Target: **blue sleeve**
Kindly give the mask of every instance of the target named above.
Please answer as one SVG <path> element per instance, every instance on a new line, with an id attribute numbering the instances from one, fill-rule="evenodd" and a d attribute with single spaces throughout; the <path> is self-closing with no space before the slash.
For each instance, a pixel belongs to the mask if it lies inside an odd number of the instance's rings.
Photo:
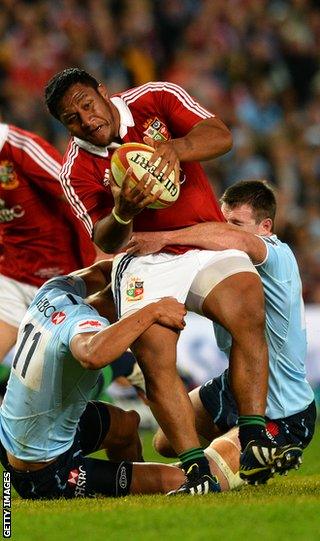
<path id="1" fill-rule="evenodd" d="M 267 253 L 265 260 L 260 265 L 256 265 L 258 271 L 263 272 L 279 282 L 285 282 L 291 279 L 292 271 L 292 258 L 293 256 L 287 245 L 283 243 L 276 238 L 272 237 L 259 237 L 266 243 Z"/>
<path id="2" fill-rule="evenodd" d="M 76 307 L 69 307 L 67 317 L 63 329 L 62 334 L 60 338 L 68 348 L 72 339 L 76 335 L 91 332 L 97 332 L 111 325 L 107 319 L 99 315 L 97 311 L 88 305 L 84 304 Z"/>

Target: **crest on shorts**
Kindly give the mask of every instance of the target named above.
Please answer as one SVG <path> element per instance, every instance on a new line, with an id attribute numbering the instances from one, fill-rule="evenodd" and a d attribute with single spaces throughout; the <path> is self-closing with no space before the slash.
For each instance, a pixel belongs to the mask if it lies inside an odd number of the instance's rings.
<path id="1" fill-rule="evenodd" d="M 143 133 L 147 136 L 151 138 L 156 141 L 165 141 L 169 139 L 170 137 L 169 132 L 166 125 L 156 117 L 155 118 L 151 118 L 147 120 L 144 124 L 145 131 Z"/>
<path id="2" fill-rule="evenodd" d="M 137 277 L 131 276 L 130 277 L 127 282 L 126 293 L 126 297 L 127 301 L 135 301 L 143 299 L 144 291 L 144 281 Z"/>
<path id="3" fill-rule="evenodd" d="M 5 160 L 0 162 L 0 186 L 4 189 L 9 190 L 17 188 L 19 185 L 19 181 L 16 172 L 15 172 L 13 163 L 8 161 L 9 160 Z"/>

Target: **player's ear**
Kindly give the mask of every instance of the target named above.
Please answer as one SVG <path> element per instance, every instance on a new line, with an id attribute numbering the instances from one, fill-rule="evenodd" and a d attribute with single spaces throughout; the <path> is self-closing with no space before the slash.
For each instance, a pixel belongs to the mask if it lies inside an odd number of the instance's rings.
<path id="1" fill-rule="evenodd" d="M 273 222 L 271 218 L 265 218 L 260 224 L 261 234 L 268 234 L 272 232 L 273 226 Z"/>
<path id="2" fill-rule="evenodd" d="M 97 90 L 100 95 L 106 100 L 109 100 L 109 95 L 107 89 L 107 88 L 103 83 L 99 83 Z"/>

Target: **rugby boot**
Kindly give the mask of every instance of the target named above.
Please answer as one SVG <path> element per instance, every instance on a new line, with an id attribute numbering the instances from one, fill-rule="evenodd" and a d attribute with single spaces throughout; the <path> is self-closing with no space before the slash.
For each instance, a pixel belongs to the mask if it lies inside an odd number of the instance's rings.
<path id="1" fill-rule="evenodd" d="M 248 483 L 256 485 L 266 483 L 268 479 L 276 473 L 284 474 L 291 469 L 298 469 L 302 461 L 302 449 L 298 446 L 289 444 L 282 446 L 277 446 L 271 443 L 269 444 L 264 442 L 254 441 L 250 441 L 240 456 L 240 477 Z"/>
<path id="2" fill-rule="evenodd" d="M 209 474 L 199 475 L 199 467 L 195 462 L 188 470 L 186 474 L 186 482 L 181 485 L 178 489 L 170 491 L 167 495 L 172 496 L 183 494 L 198 495 L 202 495 L 207 494 L 210 492 L 220 492 L 221 488 L 218 480 L 216 476 Z"/>

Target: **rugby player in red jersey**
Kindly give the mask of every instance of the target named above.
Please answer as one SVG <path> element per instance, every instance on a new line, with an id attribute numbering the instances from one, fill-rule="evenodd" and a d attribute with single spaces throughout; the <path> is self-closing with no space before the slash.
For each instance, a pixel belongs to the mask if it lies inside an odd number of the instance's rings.
<path id="1" fill-rule="evenodd" d="M 91 264 L 95 258 L 95 250 L 93 244 L 70 210 L 70 206 L 63 199 L 63 191 L 58 180 L 62 161 L 62 156 L 55 148 L 42 138 L 32 133 L 4 123 L 0 123 L 0 231 L 2 239 L 3 251 L 0 263 L 0 362 L 16 342 L 18 328 L 23 317 L 38 288 L 48 279 L 56 275 L 64 275 L 78 268 Z"/>
<path id="2" fill-rule="evenodd" d="M 114 252 L 126 245 L 132 232 L 176 229 L 206 221 L 224 221 L 220 209 L 199 161 L 214 158 L 227 152 L 232 144 L 231 134 L 221 120 L 200 105 L 180 87 L 171 83 L 154 82 L 109 97 L 106 87 L 89 74 L 77 68 L 67 68 L 53 77 L 46 86 L 46 103 L 51 114 L 63 123 L 73 137 L 64 157 L 60 178 L 67 198 L 97 245 L 106 252 Z M 214 252 L 183 246 L 166 246 L 160 254 L 137 258 L 123 254 L 115 259 L 113 285 L 120 316 L 126 315 L 164 296 L 174 296 L 187 307 L 223 324 L 234 338 L 230 362 L 230 379 L 239 412 L 240 438 L 243 450 L 251 440 L 265 440 L 265 413 L 268 378 L 268 355 L 264 332 L 264 298 L 260 278 L 246 254 L 237 250 Z M 176 368 L 176 347 L 178 333 L 155 324 L 135 342 L 134 350 L 145 376 L 149 403 L 154 414 L 189 475 L 189 480 L 180 491 L 204 490 L 204 478 L 211 474 L 196 434 L 192 407 Z M 146 175 L 133 190 L 128 187 L 129 170 L 121 188 L 116 187 L 110 174 L 110 160 L 114 147 L 129 141 L 152 143 L 156 150 L 150 163 L 160 159 L 156 174 L 164 170 L 163 179 L 181 167 L 181 187 L 179 199 L 169 209 L 153 210 L 145 208 L 161 194 L 151 195 L 152 181 L 148 185 Z M 213 480 L 211 490 L 216 490 Z"/>

